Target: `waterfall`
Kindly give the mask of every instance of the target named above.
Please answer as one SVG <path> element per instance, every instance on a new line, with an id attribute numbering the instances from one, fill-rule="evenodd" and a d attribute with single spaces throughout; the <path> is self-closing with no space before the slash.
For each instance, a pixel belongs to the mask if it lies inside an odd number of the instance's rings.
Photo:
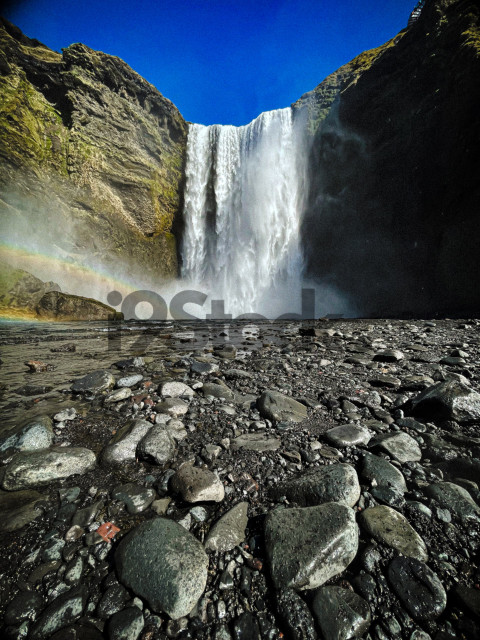
<path id="1" fill-rule="evenodd" d="M 301 291 L 302 257 L 300 242 L 300 217 L 304 191 L 304 159 L 295 131 L 292 110 L 287 108 L 263 113 L 248 125 L 238 127 L 227 125 L 189 125 L 187 150 L 184 216 L 185 225 L 182 250 L 182 276 L 193 287 L 206 293 L 214 299 L 225 301 L 225 311 L 235 316 L 246 313 L 258 313 L 271 317 L 279 313 L 296 312 Z"/>

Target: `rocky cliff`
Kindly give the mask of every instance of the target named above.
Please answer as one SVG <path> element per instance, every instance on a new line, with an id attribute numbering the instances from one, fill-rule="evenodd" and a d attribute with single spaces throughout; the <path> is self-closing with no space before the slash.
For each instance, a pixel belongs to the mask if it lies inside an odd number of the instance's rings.
<path id="1" fill-rule="evenodd" d="M 311 137 L 310 170 L 310 199 L 303 226 L 305 251 L 310 275 L 333 284 L 346 293 L 364 314 L 395 315 L 449 313 L 477 313 L 480 308 L 479 266 L 480 242 L 480 118 L 480 7 L 474 0 L 427 0 L 420 18 L 383 47 L 363 54 L 328 78 L 312 92 L 302 97 L 294 106 L 298 113 L 307 113 Z"/>
<path id="2" fill-rule="evenodd" d="M 304 121 L 309 157 L 309 190 L 302 230 L 308 276 L 338 288 L 362 315 L 477 314 L 480 308 L 480 228 L 478 210 L 480 195 L 480 10 L 476 0 L 427 0 L 419 18 L 382 47 L 362 53 L 292 105 L 297 118 Z M 139 283 L 174 277 L 178 271 L 176 242 L 181 236 L 181 211 L 187 127 L 176 107 L 119 59 L 74 43 L 59 54 L 23 34 L 5 20 L 0 25 L 0 213 L 8 243 L 78 264 L 105 265 L 115 274 L 142 274 Z"/>
<path id="3" fill-rule="evenodd" d="M 175 276 L 177 272 L 176 240 L 171 230 L 175 214 L 181 205 L 182 179 L 186 140 L 186 124 L 175 106 L 120 59 L 91 49 L 81 44 L 72 44 L 60 54 L 27 37 L 3 19 L 0 25 L 0 211 L 8 243 L 80 263 L 100 263 L 115 273 L 121 267 L 124 272 L 135 271 L 156 280 Z"/>

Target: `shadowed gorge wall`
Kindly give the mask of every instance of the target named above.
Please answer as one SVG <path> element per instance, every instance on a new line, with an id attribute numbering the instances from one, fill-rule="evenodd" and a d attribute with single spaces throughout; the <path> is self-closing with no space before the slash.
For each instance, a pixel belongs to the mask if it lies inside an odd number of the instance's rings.
<path id="1" fill-rule="evenodd" d="M 2 226 L 9 244 L 35 249 L 81 263 L 101 263 L 113 269 L 135 270 L 153 280 L 176 277 L 177 271 L 177 252 L 172 227 L 175 215 L 181 206 L 182 181 L 186 140 L 186 124 L 175 106 L 120 59 L 92 50 L 81 44 L 73 44 L 59 54 L 28 38 L 6 20 L 0 23 L 0 177 Z"/>
<path id="2" fill-rule="evenodd" d="M 303 226 L 308 275 L 333 283 L 353 298 L 364 315 L 405 315 L 478 313 L 480 305 L 479 270 L 480 240 L 479 206 L 480 196 L 480 12 L 478 4 L 472 0 L 428 0 L 418 21 L 383 47 L 363 54 L 331 76 L 296 103 L 295 108 L 308 112 L 313 136 L 310 158 L 311 191 Z"/>

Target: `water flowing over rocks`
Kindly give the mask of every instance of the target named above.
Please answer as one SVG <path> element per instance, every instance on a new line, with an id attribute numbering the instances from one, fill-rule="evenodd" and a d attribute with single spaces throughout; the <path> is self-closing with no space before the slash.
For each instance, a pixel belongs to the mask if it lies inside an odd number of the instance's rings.
<path id="1" fill-rule="evenodd" d="M 313 322 L 258 323 L 254 341 L 245 337 L 243 323 L 231 323 L 226 336 L 223 323 L 193 325 L 181 322 L 127 325 L 122 353 L 99 352 L 101 331 L 77 323 L 72 333 L 45 325 L 37 343 L 35 330 L 7 329 L 2 354 L 8 398 L 0 398 L 5 418 L 2 440 L 39 425 L 52 435 L 50 447 L 18 452 L 10 441 L 0 457 L 0 542 L 2 638 L 52 637 L 57 640 L 135 637 L 139 640 L 191 637 L 200 640 L 247 638 L 269 639 L 362 638 L 369 640 L 479 638 L 480 452 L 480 420 L 456 420 L 442 415 L 416 416 L 410 402 L 421 394 L 418 379 L 429 388 L 452 380 L 478 394 L 480 346 L 477 321 L 324 320 Z M 99 392 L 73 393 L 70 384 L 94 371 L 118 382 Z M 284 407 L 299 409 L 301 421 L 292 420 L 290 411 L 273 419 L 259 411 L 260 397 L 277 392 Z M 31 374 L 22 365 L 26 359 L 53 363 L 54 369 Z M 439 362 L 456 348 L 469 354 L 464 365 Z M 382 372 L 400 381 L 394 386 L 378 386 L 369 382 Z M 405 357 L 388 361 L 374 359 L 379 352 L 398 349 Z M 217 356 L 231 340 L 236 346 L 234 360 Z M 197 372 L 191 365 L 200 358 L 215 366 Z M 34 395 L 24 388 L 33 374 L 39 381 Z M 67 456 L 80 449 L 85 468 Z M 178 404 L 182 411 L 181 420 L 167 411 Z M 153 338 L 139 349 L 147 330 Z M 192 342 L 182 340 L 187 330 L 195 336 Z M 131 390 L 110 403 L 109 396 Z M 77 350 L 62 350 L 74 340 Z M 122 377 L 130 386 L 117 386 Z"/>
<path id="2" fill-rule="evenodd" d="M 302 135 L 295 122 L 292 109 L 288 107 L 263 113 L 247 125 L 240 127 L 216 125 L 208 126 L 189 124 L 185 173 L 185 192 L 182 276 L 197 287 L 210 291 L 215 299 L 224 300 L 231 314 L 264 313 L 271 318 L 274 306 L 270 292 L 274 287 L 289 286 L 300 291 L 302 264 L 300 245 L 300 214 L 302 210 L 304 194 L 299 187 L 305 180 L 305 153 L 302 147 Z M 232 359 L 232 350 L 222 349 L 220 358 Z"/>

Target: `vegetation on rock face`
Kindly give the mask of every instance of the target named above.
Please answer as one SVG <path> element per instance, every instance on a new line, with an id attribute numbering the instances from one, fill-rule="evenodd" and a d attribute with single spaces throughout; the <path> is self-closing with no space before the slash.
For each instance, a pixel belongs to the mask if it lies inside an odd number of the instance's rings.
<path id="1" fill-rule="evenodd" d="M 123 319 L 123 314 L 114 310 L 113 308 L 94 299 L 73 295 L 67 294 L 57 291 L 51 291 L 44 294 L 38 302 L 35 308 L 35 311 L 38 317 L 44 320 L 57 321 L 88 321 L 119 320 Z"/>
<path id="2" fill-rule="evenodd" d="M 91 256 L 114 268 L 120 258 L 127 271 L 132 264 L 155 280 L 177 276 L 177 257 L 171 234 L 172 224 L 180 209 L 187 127 L 176 107 L 120 59 L 78 44 L 71 45 L 60 54 L 27 37 L 4 19 L 0 25 L 0 188 L 1 192 L 0 211 L 6 228 L 27 228 L 38 225 L 40 236 L 53 232 L 65 253 L 72 258 Z"/>
<path id="3" fill-rule="evenodd" d="M 59 286 L 52 282 L 45 283 L 22 269 L 16 269 L 3 262 L 0 262 L 0 313 L 4 312 L 8 309 L 15 309 L 27 311 L 33 311 L 37 303 L 47 292 L 59 290 Z"/>

